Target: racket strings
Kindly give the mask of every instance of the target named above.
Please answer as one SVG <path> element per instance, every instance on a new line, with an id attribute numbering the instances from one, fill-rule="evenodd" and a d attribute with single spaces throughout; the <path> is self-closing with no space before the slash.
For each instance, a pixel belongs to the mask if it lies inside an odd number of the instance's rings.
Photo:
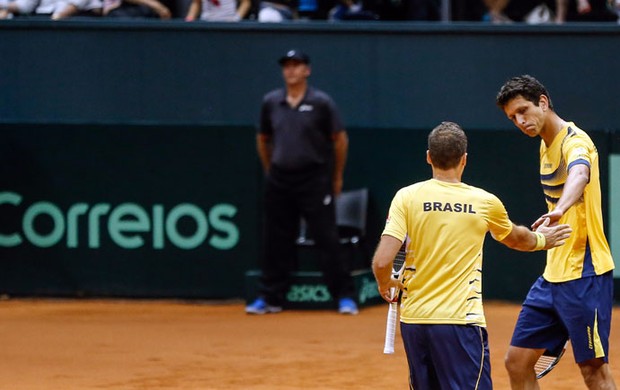
<path id="1" fill-rule="evenodd" d="M 537 374 L 537 375 L 543 372 L 551 367 L 556 364 L 557 360 L 557 357 L 550 356 L 546 356 L 542 355 L 538 360 L 535 365 L 535 370 Z"/>
<path id="2" fill-rule="evenodd" d="M 537 379 L 541 378 L 550 372 L 557 364 L 564 353 L 563 349 L 558 356 L 548 355 L 541 355 L 537 361 L 534 367 Z"/>

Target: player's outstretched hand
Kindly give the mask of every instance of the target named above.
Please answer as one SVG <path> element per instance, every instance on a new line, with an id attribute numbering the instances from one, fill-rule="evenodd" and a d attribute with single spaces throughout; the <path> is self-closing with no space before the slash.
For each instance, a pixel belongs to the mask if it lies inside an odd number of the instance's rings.
<path id="1" fill-rule="evenodd" d="M 556 224 L 563 215 L 562 211 L 557 208 L 552 211 L 543 215 L 536 220 L 531 226 L 531 230 L 535 230 L 546 220 L 544 219 L 549 219 L 549 225 L 551 225 L 552 226 Z"/>
<path id="2" fill-rule="evenodd" d="M 545 250 L 555 247 L 563 245 L 572 232 L 572 228 L 566 224 L 555 224 L 551 227 L 551 219 L 541 217 L 542 221 L 537 227 L 536 232 L 541 233 L 545 236 L 546 241 Z"/>

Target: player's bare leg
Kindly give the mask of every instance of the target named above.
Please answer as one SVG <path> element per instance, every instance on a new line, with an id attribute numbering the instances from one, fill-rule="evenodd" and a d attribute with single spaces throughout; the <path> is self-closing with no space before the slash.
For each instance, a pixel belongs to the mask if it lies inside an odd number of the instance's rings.
<path id="1" fill-rule="evenodd" d="M 590 390 L 615 390 L 617 389 L 608 364 L 601 359 L 592 359 L 590 360 L 579 364 L 579 366 L 585 383 Z"/>
<path id="2" fill-rule="evenodd" d="M 544 351 L 544 349 L 530 349 L 512 346 L 509 346 L 505 359 L 505 366 L 509 374 L 511 389 L 514 390 L 539 390 L 540 388 L 538 384 L 534 367 L 538 359 Z"/>

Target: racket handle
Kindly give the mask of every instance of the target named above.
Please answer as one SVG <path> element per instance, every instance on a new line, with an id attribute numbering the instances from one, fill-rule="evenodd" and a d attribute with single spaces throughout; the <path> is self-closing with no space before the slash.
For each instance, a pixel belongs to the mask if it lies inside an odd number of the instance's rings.
<path id="1" fill-rule="evenodd" d="M 394 354 L 395 337 L 397 322 L 397 314 L 398 316 L 397 303 L 393 302 L 389 304 L 386 327 L 385 343 L 384 348 L 384 354 Z"/>

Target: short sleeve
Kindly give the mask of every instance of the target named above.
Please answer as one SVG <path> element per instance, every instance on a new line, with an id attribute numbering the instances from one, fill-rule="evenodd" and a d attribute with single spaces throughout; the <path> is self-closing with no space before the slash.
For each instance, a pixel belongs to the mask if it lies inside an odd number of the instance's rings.
<path id="1" fill-rule="evenodd" d="M 513 224 L 509 217 L 504 205 L 495 195 L 490 194 L 489 203 L 489 211 L 488 216 L 489 230 L 494 239 L 498 241 L 501 241 L 510 234 L 513 228 Z"/>
<path id="2" fill-rule="evenodd" d="M 407 225 L 406 210 L 403 201 L 403 190 L 399 190 L 395 195 L 391 203 L 384 230 L 382 234 L 385 235 L 389 235 L 400 240 L 401 242 L 404 241 L 407 233 Z"/>
<path id="3" fill-rule="evenodd" d="M 594 151 L 593 146 L 588 140 L 583 137 L 576 135 L 577 136 L 568 137 L 565 142 L 563 149 L 564 156 L 567 163 L 567 172 L 572 167 L 579 164 L 583 164 L 590 167 L 592 158 L 591 156 Z"/>

